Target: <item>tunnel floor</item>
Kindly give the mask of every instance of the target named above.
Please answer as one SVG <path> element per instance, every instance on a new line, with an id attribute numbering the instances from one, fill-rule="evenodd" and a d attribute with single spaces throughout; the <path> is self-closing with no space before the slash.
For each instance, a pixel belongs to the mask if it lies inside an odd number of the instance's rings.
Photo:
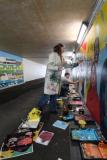
<path id="1" fill-rule="evenodd" d="M 34 143 L 34 149 L 33 153 L 26 155 L 14 158 L 10 158 L 13 160 L 13 159 L 20 160 L 24 159 L 27 160 L 58 160 L 58 158 L 62 159 L 63 160 L 81 160 L 81 156 L 80 151 L 79 144 L 78 142 L 72 143 L 69 134 L 69 128 L 65 129 L 67 130 L 63 130 L 53 127 L 52 125 L 58 118 L 59 115 L 57 114 L 50 114 L 47 110 L 42 116 L 42 117 L 41 121 L 45 123 L 44 124 L 43 129 L 49 131 L 54 132 L 54 136 L 48 146 L 44 146 L 39 144 Z M 0 143 L 1 145 L 5 136 L 6 138 L 6 135 L 11 133 L 15 131 L 18 127 L 22 121 L 22 119 L 25 119 L 27 115 L 27 114 L 32 108 L 37 106 L 38 99 L 39 99 L 43 92 L 43 86 L 39 87 L 41 88 L 35 89 L 34 89 L 12 100 L 7 103 L 3 104 L 0 105 L 0 119 L 1 123 L 0 130 Z"/>

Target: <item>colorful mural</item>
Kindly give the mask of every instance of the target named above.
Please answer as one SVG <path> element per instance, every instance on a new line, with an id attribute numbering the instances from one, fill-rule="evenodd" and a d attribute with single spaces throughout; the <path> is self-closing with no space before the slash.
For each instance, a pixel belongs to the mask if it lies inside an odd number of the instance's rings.
<path id="1" fill-rule="evenodd" d="M 92 115 L 99 124 L 100 124 L 105 135 L 107 137 L 107 94 L 107 0 L 103 3 L 103 4 L 101 8 L 98 12 L 95 18 L 95 20 L 92 27 L 89 32 L 81 47 L 81 50 L 84 55 L 85 55 L 86 59 L 86 60 L 90 61 L 90 65 L 91 73 L 90 79 L 86 79 L 85 93 L 87 106 L 92 114 Z"/>
<path id="2" fill-rule="evenodd" d="M 3 89 L 7 87 L 19 84 L 24 82 L 23 73 L 23 71 L 22 58 L 11 54 L 9 54 L 5 52 L 0 51 L 0 89 Z"/>

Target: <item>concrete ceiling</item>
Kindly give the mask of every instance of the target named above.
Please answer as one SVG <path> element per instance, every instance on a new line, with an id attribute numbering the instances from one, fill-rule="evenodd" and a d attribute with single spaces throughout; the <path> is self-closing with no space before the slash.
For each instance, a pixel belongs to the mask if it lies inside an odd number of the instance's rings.
<path id="1" fill-rule="evenodd" d="M 88 19 L 92 11 L 95 4 L 96 0 L 0 0 L 0 50 L 1 50 L 16 54 L 35 61 L 37 57 L 38 58 L 38 62 L 40 58 L 47 58 L 49 53 L 51 52 L 54 45 L 60 42 L 66 45 L 67 50 L 72 50 L 75 41 L 80 28 L 81 22 Z"/>

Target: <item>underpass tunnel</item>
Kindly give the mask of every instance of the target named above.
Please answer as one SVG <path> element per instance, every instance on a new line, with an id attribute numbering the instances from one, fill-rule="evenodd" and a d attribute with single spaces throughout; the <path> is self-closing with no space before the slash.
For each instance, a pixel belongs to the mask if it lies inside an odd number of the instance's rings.
<path id="1" fill-rule="evenodd" d="M 9 135 L 14 133 L 22 122 L 25 121 L 27 115 L 34 107 L 38 109 L 38 103 L 41 98 L 44 98 L 47 77 L 51 77 L 50 84 L 47 89 L 53 88 L 52 94 L 47 94 L 49 98 L 54 95 L 54 87 L 58 85 L 60 89 L 57 95 L 60 100 L 61 84 L 66 74 L 69 74 L 71 82 L 78 82 L 75 84 L 76 90 L 79 94 L 87 110 L 88 110 L 94 121 L 94 128 L 96 124 L 106 142 L 107 136 L 107 26 L 107 0 L 32 0 L 0 0 L 0 120 L 1 124 L 0 131 L 0 158 L 9 159 L 7 158 L 22 160 L 20 159 L 33 160 L 35 159 L 40 160 L 80 160 L 84 159 L 81 149 L 81 142 L 76 141 L 72 141 L 70 129 L 78 124 L 74 125 L 75 121 L 64 131 L 53 128 L 53 123 L 59 119 L 59 114 L 50 114 L 49 107 L 45 109 L 47 113 L 43 113 L 41 120 L 44 124 L 43 130 L 47 130 L 55 134 L 48 146 L 45 147 L 39 144 L 34 143 L 23 155 L 15 152 L 13 157 L 12 152 L 2 153 L 3 143 L 4 139 Z M 62 45 L 64 50 L 63 53 L 57 55 L 52 59 L 56 53 L 55 48 L 58 45 Z M 54 67 L 58 65 L 58 69 L 55 70 L 52 76 L 50 76 L 50 70 L 52 70 L 49 65 L 51 63 L 55 62 Z M 59 58 L 61 61 L 59 66 L 58 64 Z M 47 104 L 49 104 L 51 100 L 48 99 Z M 51 82 L 51 80 L 56 81 L 54 86 L 54 82 Z M 64 93 L 65 97 L 67 97 L 67 93 Z M 44 104 L 46 99 L 45 98 L 43 102 Z M 96 159 L 92 157 L 89 159 Z M 33 153 L 31 154 L 25 154 L 27 153 Z M 54 99 L 52 99 L 53 104 Z M 94 144 L 99 144 L 98 142 Z M 64 66 L 63 62 L 64 59 Z"/>

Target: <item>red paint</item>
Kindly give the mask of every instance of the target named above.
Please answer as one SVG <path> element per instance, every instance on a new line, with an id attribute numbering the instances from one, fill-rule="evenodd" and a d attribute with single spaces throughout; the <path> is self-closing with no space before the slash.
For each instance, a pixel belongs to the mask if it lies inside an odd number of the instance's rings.
<path id="1" fill-rule="evenodd" d="M 83 42 L 81 48 L 82 46 L 82 48 L 86 53 L 87 43 L 86 42 Z"/>
<path id="2" fill-rule="evenodd" d="M 88 91 L 87 100 L 87 107 L 91 113 L 92 117 L 98 122 L 99 125 L 100 123 L 100 105 L 99 98 L 97 94 L 97 91 L 95 86 L 92 87 L 91 85 Z"/>

